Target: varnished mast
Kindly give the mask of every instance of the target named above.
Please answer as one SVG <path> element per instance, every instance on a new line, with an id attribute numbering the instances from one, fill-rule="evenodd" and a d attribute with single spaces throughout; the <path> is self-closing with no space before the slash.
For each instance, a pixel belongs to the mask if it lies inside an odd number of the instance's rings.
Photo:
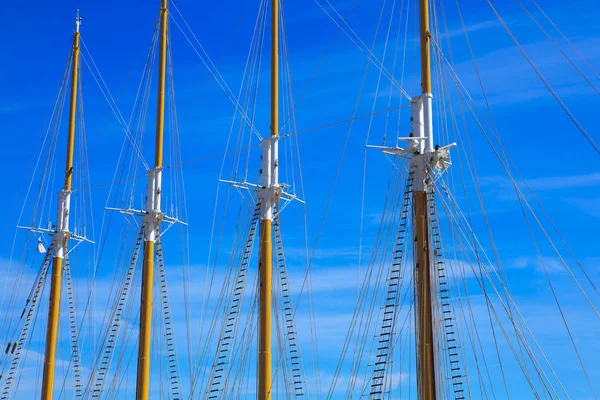
<path id="1" fill-rule="evenodd" d="M 152 309 L 155 244 L 159 225 L 162 218 L 161 205 L 161 192 L 163 153 L 164 119 L 165 107 L 165 87 L 168 13 L 168 0 L 162 0 L 160 15 L 160 38 L 158 89 L 156 128 L 155 166 L 148 173 L 148 182 L 146 198 L 146 207 L 144 221 L 144 245 L 140 315 L 139 346 L 138 353 L 136 395 L 136 400 L 147 400 L 149 392 L 150 364 Z"/>
<path id="2" fill-rule="evenodd" d="M 260 239 L 259 272 L 260 278 L 259 301 L 260 310 L 259 321 L 259 356 L 258 379 L 258 400 L 271 400 L 272 372 L 272 355 L 271 351 L 272 345 L 272 328 L 271 324 L 272 314 L 272 233 L 273 209 L 280 193 L 278 178 L 278 104 L 279 54 L 278 50 L 279 36 L 279 0 L 272 0 L 272 34 L 271 69 L 271 111 L 270 138 L 262 140 L 262 189 L 260 198 L 261 204 Z"/>
<path id="3" fill-rule="evenodd" d="M 77 88 L 79 68 L 79 45 L 80 35 L 79 31 L 81 20 L 77 10 L 76 27 L 73 38 L 70 107 L 66 159 L 65 180 L 63 188 L 59 194 L 56 230 L 53 240 L 53 259 L 50 294 L 50 301 L 47 328 L 41 400 L 52 400 L 54 382 L 56 346 L 60 311 L 61 291 L 63 260 L 67 252 L 67 246 L 70 235 L 69 224 L 70 199 L 72 184 L 76 110 L 77 100 Z"/>
<path id="4" fill-rule="evenodd" d="M 420 400 L 436 400 L 435 367 L 435 347 L 433 327 L 432 289 L 429 231 L 429 201 L 427 195 L 427 164 L 429 160 L 428 155 L 433 152 L 432 103 L 431 71 L 429 25 L 429 7 L 428 0 L 420 0 L 420 36 L 422 95 L 418 98 L 413 100 L 413 123 L 417 122 L 420 139 L 419 144 L 419 155 L 413 156 L 414 189 L 413 198 L 415 221 L 414 227 L 416 236 L 416 295 L 418 336 L 417 340 L 418 346 L 417 371 L 419 395 Z"/>

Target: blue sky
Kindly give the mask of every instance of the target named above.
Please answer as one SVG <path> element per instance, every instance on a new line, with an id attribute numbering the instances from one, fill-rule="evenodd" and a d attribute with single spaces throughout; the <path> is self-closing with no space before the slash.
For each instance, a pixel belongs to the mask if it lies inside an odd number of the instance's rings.
<path id="1" fill-rule="evenodd" d="M 375 150 L 368 150 L 363 219 L 361 223 L 363 165 L 369 117 L 355 121 L 350 132 L 348 123 L 312 131 L 316 127 L 353 117 L 387 108 L 390 83 L 383 77 L 378 87 L 378 69 L 371 64 L 356 107 L 367 57 L 342 33 L 315 1 L 285 3 L 287 41 L 298 131 L 311 130 L 285 142 L 300 150 L 310 255 L 319 236 L 312 263 L 312 297 L 318 339 L 319 377 L 324 394 L 329 387 L 381 219 L 391 168 L 389 161 Z M 71 45 L 74 9 L 82 9 L 82 39 L 97 65 L 124 116 L 130 114 L 152 37 L 158 4 L 110 1 L 99 3 L 76 2 L 12 4 L 5 8 L 0 58 L 5 61 L 0 67 L 0 124 L 5 142 L 5 163 L 11 171 L 4 177 L 5 193 L 0 204 L 8 212 L 1 225 L 0 257 L 7 270 L 13 247 L 13 235 L 41 141 L 47 127 Z M 597 155 L 557 105 L 483 0 L 460 1 L 479 70 L 505 149 L 594 282 L 599 280 L 596 225 L 600 195 Z M 165 256 L 184 388 L 189 384 L 186 336 L 186 295 L 193 349 L 197 346 L 199 327 L 213 316 L 200 311 L 215 305 L 216 293 L 205 304 L 207 260 L 215 267 L 215 287 L 224 279 L 236 228 L 238 207 L 245 202 L 236 190 L 221 184 L 215 208 L 216 189 L 228 135 L 233 126 L 234 149 L 240 123 L 232 104 L 175 25 L 171 25 L 173 68 L 181 149 L 186 191 L 188 229 L 174 228 L 165 235 Z M 452 173 L 457 175 L 470 144 L 489 221 L 516 303 L 567 387 L 571 398 L 592 399 L 541 269 L 546 265 L 593 383 L 600 381 L 596 360 L 600 350 L 594 338 L 599 333 L 598 321 L 539 228 L 533 232 L 541 247 L 538 257 L 512 185 L 472 119 L 467 117 L 469 144 L 462 128 Z M 103 211 L 103 206 L 119 200 L 127 188 L 134 187 L 136 205 L 143 194 L 144 178 L 114 189 L 107 202 L 124 135 L 86 66 L 82 66 L 82 82 L 90 184 L 94 189 L 83 192 L 93 200 L 84 213 L 94 218 L 93 236 L 99 244 L 107 238 L 98 267 L 93 314 L 89 317 L 98 330 L 110 298 L 113 277 L 123 273 L 129 255 L 121 253 L 136 236 L 132 221 Z M 239 91 L 258 7 L 258 1 L 213 2 L 209 4 L 180 0 L 176 4 L 234 94 Z M 495 5 L 532 60 L 594 139 L 600 137 L 596 120 L 599 98 L 514 1 Z M 596 24 L 600 12 L 592 0 L 565 5 L 560 1 L 538 1 L 594 68 L 600 68 L 600 37 Z M 306 268 L 303 205 L 293 202 L 284 212 L 282 226 L 294 296 L 298 296 Z M 485 105 L 453 0 L 444 2 L 455 70 L 486 119 Z M 3 274 L 3 286 L 27 292 L 40 262 L 24 232 L 17 233 L 11 271 Z M 383 2 L 331 0 L 342 16 L 352 9 L 346 22 L 370 48 Z M 78 308 L 83 309 L 96 248 L 82 244 L 73 258 Z M 473 226 L 485 250 L 492 253 L 484 219 L 471 181 L 455 195 L 462 208 L 467 193 L 471 199 Z M 27 372 L 18 392 L 25 397 L 33 388 L 43 344 L 41 322 L 34 331 Z M 257 99 L 255 126 L 264 136 L 268 130 L 268 63 L 265 57 Z M 466 275 L 467 287 L 473 289 L 473 304 L 486 351 L 493 351 L 484 302 L 471 273 Z M 308 300 L 305 293 L 299 304 L 297 319 L 310 383 L 316 381 L 311 369 Z M 504 345 L 512 398 L 532 398 L 508 348 Z M 405 87 L 410 94 L 418 94 L 418 73 L 412 68 L 414 38 L 408 35 Z M 154 98 L 152 94 L 142 150 L 146 160 L 152 160 Z M 389 47 L 385 56 L 385 22 L 374 42 L 373 53 L 391 70 L 393 52 Z M 299 162 L 295 153 L 281 173 L 293 183 L 300 194 Z M 379 115 L 372 120 L 368 144 L 382 144 L 385 116 Z M 209 250 L 214 212 L 223 223 L 222 246 Z M 93 353 L 98 332 L 86 332 L 82 350 L 85 364 Z M 135 380 L 132 364 L 118 395 L 129 399 Z M 346 137 L 347 146 L 322 230 L 321 224 Z M 251 151 L 247 179 L 257 181 L 258 153 Z M 61 170 L 65 125 L 62 121 L 57 152 L 58 174 Z M 232 179 L 233 156 L 227 156 L 221 179 Z M 24 221 L 30 222 L 34 195 L 24 205 Z M 576 63 L 598 88 L 600 81 L 580 61 Z M 396 107 L 407 102 L 393 90 L 390 104 Z M 188 285 L 183 285 L 181 259 L 189 270 Z M 7 304 L 10 290 L 4 289 L 3 313 L 10 314 Z M 497 365 L 491 364 L 495 389 L 499 387 Z M 594 305 L 600 304 L 589 285 L 584 285 Z M 405 387 L 414 386 L 409 376 L 398 375 Z M 45 321 L 46 296 L 40 306 L 40 321 Z M 393 1 L 387 1 L 383 20 L 387 22 Z M 57 191 L 62 180 L 56 174 L 51 186 Z M 69 345 L 66 335 L 60 346 L 63 356 Z M 127 321 L 136 336 L 134 314 Z M 138 159 L 130 158 L 138 166 L 137 175 L 144 174 Z M 254 282 L 255 267 L 250 269 L 249 285 Z M 248 387 L 253 390 L 252 362 Z M 112 219 L 109 227 L 102 225 L 103 217 Z M 406 120 L 409 113 L 405 108 L 399 118 Z M 344 398 L 343 387 L 333 397 Z M 15 307 L 20 314 L 22 303 L 17 299 Z M 341 386 L 352 377 L 342 375 Z M 569 257 L 569 267 L 578 268 Z M 443 52 L 449 57 L 447 41 Z M 358 271 L 359 254 L 363 264 Z"/>

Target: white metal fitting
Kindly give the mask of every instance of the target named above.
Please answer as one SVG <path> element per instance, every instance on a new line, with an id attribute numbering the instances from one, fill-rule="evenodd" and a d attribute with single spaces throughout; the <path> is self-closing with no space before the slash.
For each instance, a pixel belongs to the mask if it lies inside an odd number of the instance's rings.
<path id="1" fill-rule="evenodd" d="M 413 173 L 413 189 L 416 191 L 421 191 L 427 189 L 428 186 L 432 184 L 432 176 L 437 173 L 445 171 L 451 164 L 449 160 L 450 156 L 450 148 L 456 146 L 456 142 L 451 144 L 434 150 L 434 151 L 423 154 L 417 154 L 413 155 L 410 162 L 411 170 Z"/>
<path id="2" fill-rule="evenodd" d="M 414 154 L 410 161 L 410 165 L 413 176 L 413 190 L 418 191 L 424 191 L 428 185 L 427 178 L 429 174 L 429 162 L 431 157 L 430 154 Z"/>

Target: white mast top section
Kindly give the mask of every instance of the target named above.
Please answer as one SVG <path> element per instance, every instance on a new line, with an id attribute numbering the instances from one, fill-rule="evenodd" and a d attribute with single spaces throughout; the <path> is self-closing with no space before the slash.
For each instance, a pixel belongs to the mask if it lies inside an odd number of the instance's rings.
<path id="1" fill-rule="evenodd" d="M 442 147 L 434 145 L 432 101 L 433 97 L 431 93 L 425 93 L 412 99 L 412 117 L 413 139 L 411 145 L 412 156 L 410 159 L 411 168 L 414 174 L 414 190 L 419 191 L 424 190 L 433 183 L 433 173 L 443 173 L 451 164 L 449 161 L 449 149 L 457 144 L 455 143 Z"/>
<path id="2" fill-rule="evenodd" d="M 410 137 L 401 137 L 396 139 L 409 142 L 407 148 L 395 147 L 369 146 L 366 147 L 380 149 L 385 154 L 409 159 L 412 172 L 414 173 L 413 180 L 413 189 L 419 191 L 426 190 L 427 187 L 432 184 L 435 177 L 446 171 L 451 164 L 449 160 L 449 148 L 456 146 L 456 142 L 448 145 L 441 147 L 434 144 L 433 126 L 433 112 L 432 103 L 433 97 L 431 93 L 424 93 L 419 96 L 412 98 L 411 102 L 412 116 L 411 114 L 412 128 L 412 132 Z"/>
<path id="3" fill-rule="evenodd" d="M 260 191 L 261 207 L 261 220 L 273 220 L 273 211 L 278 198 L 282 195 L 283 189 L 279 182 L 278 141 L 280 136 L 271 136 L 262 140 L 262 165 L 261 178 L 262 190 Z"/>
<path id="4" fill-rule="evenodd" d="M 76 12 L 76 16 L 75 21 L 76 28 L 75 32 L 78 33 L 80 32 L 80 27 L 82 20 L 80 16 L 79 10 L 77 8 Z"/>

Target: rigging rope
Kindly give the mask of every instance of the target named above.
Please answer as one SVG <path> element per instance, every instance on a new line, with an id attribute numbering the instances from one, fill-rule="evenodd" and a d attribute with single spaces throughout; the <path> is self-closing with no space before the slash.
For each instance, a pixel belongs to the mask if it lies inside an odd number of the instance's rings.
<path id="1" fill-rule="evenodd" d="M 300 345 L 298 338 L 298 331 L 295 322 L 288 275 L 282 240 L 279 213 L 277 212 L 273 227 L 273 231 L 275 239 L 275 249 L 278 273 L 277 278 L 279 283 L 282 308 L 285 323 L 284 327 L 283 342 L 285 342 L 289 356 L 288 361 L 291 368 L 291 384 L 295 398 L 310 398 L 306 390 L 306 383 L 304 375 L 304 370 Z"/>
<path id="2" fill-rule="evenodd" d="M 133 250 L 132 255 L 124 281 L 119 294 L 111 312 L 110 322 L 105 333 L 95 361 L 94 366 L 83 397 L 100 398 L 106 381 L 106 376 L 109 370 L 119 331 L 132 284 L 135 271 L 143 241 L 144 231 L 143 226 L 139 234 Z"/>
<path id="3" fill-rule="evenodd" d="M 157 240 L 156 253 L 159 275 L 161 314 L 164 324 L 164 336 L 167 353 L 168 375 L 168 379 L 170 386 L 170 397 L 174 400 L 179 400 L 183 398 L 181 392 L 181 386 L 174 331 L 166 278 L 166 274 L 163 256 L 162 240 Z"/>
<path id="4" fill-rule="evenodd" d="M 226 369 L 230 355 L 230 348 L 235 340 L 235 336 L 239 322 L 241 312 L 243 296 L 246 285 L 246 278 L 256 234 L 256 229 L 260 216 L 260 202 L 256 206 L 251 222 L 241 262 L 235 277 L 233 291 L 222 325 L 217 349 L 213 363 L 206 391 L 204 398 L 211 400 L 221 397 L 223 388 L 221 386 L 225 384 L 223 378 L 229 373 Z"/>
<path id="5" fill-rule="evenodd" d="M 531 59 L 498 12 L 490 0 L 486 0 L 486 1 L 508 34 L 540 80 L 548 90 L 564 112 L 597 154 L 600 155 L 600 147 L 589 134 L 562 100 Z"/>
<path id="6" fill-rule="evenodd" d="M 69 257 L 65 257 L 64 269 L 66 285 L 68 306 L 69 329 L 71 342 L 70 351 L 70 356 L 69 367 L 73 364 L 73 386 L 74 398 L 78 399 L 82 397 L 82 372 L 80 348 L 78 341 L 79 337 L 77 319 L 77 315 L 75 307 L 75 299 Z"/>
<path id="7" fill-rule="evenodd" d="M 401 289 L 403 275 L 401 271 L 406 252 L 405 248 L 408 235 L 409 219 L 412 200 L 413 184 L 413 173 L 410 173 L 407 178 L 400 214 L 400 218 L 395 239 L 392 258 L 387 275 L 387 284 L 380 329 L 377 342 L 377 352 L 372 372 L 369 399 L 374 400 L 383 400 L 386 390 L 386 377 L 390 374 L 393 361 L 394 337 L 397 331 L 395 330 L 399 312 Z"/>
<path id="8" fill-rule="evenodd" d="M 13 344 L 9 343 L 6 349 L 5 354 L 9 353 L 12 358 L 9 370 L 8 375 L 5 379 L 0 400 L 6 400 L 10 399 L 12 391 L 12 386 L 16 378 L 23 350 L 28 342 L 31 328 L 39 307 L 39 299 L 44 287 L 48 271 L 52 263 L 52 247 L 49 247 L 37 277 L 33 285 L 30 295 L 27 300 L 21 316 L 21 320 L 25 317 L 22 328 L 18 337 Z"/>
<path id="9" fill-rule="evenodd" d="M 445 378 L 451 382 L 454 400 L 465 400 L 465 392 L 464 387 L 467 377 L 462 374 L 460 365 L 461 363 L 459 352 L 459 343 L 457 335 L 457 321 L 454 314 L 454 309 L 451 300 L 451 289 L 447 277 L 448 273 L 443 256 L 442 242 L 439 222 L 440 218 L 438 217 L 434 190 L 433 186 L 427 193 L 429 205 L 429 223 L 433 248 L 433 258 L 434 262 L 433 266 L 437 272 L 440 312 L 440 323 L 443 328 L 443 333 L 445 337 L 446 350 L 449 362 L 450 376 Z"/>

